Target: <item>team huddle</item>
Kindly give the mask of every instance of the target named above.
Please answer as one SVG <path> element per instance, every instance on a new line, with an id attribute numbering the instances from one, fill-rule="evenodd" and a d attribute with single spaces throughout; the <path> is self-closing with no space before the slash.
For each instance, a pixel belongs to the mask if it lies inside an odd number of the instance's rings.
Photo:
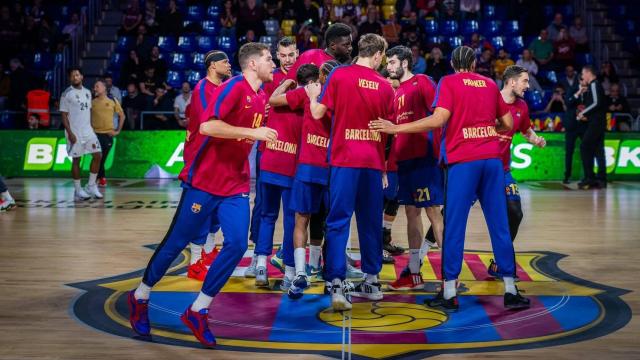
<path id="1" fill-rule="evenodd" d="M 519 130 L 532 145 L 545 146 L 545 141 L 531 129 L 527 106 L 521 98 L 529 86 L 527 70 L 513 65 L 505 71 L 502 92 L 493 81 L 475 73 L 475 53 L 470 47 L 457 47 L 451 55 L 452 75 L 445 76 L 437 86 L 428 76 L 412 74 L 412 51 L 403 45 L 388 49 L 383 37 L 367 33 L 358 40 L 358 58 L 350 60 L 352 37 L 349 26 L 334 23 L 325 33 L 326 48 L 307 51 L 299 56 L 295 43 L 285 37 L 278 44 L 279 69 L 273 62 L 269 46 L 259 43 L 243 44 L 237 56 L 243 74 L 230 78 L 229 59 L 224 52 L 210 51 L 206 56 L 207 77 L 201 80 L 193 91 L 184 151 L 185 166 L 179 176 L 183 189 L 179 205 L 166 235 L 151 258 L 139 286 L 128 294 L 131 327 L 140 336 L 151 335 L 148 311 L 150 290 L 164 275 L 173 261 L 187 245 L 193 254 L 187 276 L 204 281 L 199 295 L 180 318 L 206 348 L 215 346 L 216 340 L 208 325 L 210 304 L 230 277 L 248 248 L 248 238 L 255 243 L 254 257 L 244 276 L 254 278 L 256 287 L 270 287 L 266 262 L 273 252 L 274 229 L 282 206 L 283 239 L 281 249 L 270 260 L 285 272 L 281 288 L 292 299 L 300 299 L 314 278 L 322 279 L 334 311 L 351 310 L 351 296 L 380 301 L 384 295 L 378 275 L 390 255 L 405 251 L 386 240 L 390 222 L 401 204 L 406 209 L 409 264 L 396 280 L 386 286 L 394 292 L 424 287 L 420 267 L 430 247 L 441 247 L 443 284 L 441 290 L 424 305 L 449 312 L 458 310 L 457 290 L 462 264 L 466 223 L 472 204 L 479 200 L 486 219 L 495 257 L 487 272 L 505 283 L 504 306 L 509 309 L 529 308 L 529 301 L 518 292 L 513 242 L 522 217 L 518 188 L 509 172 L 511 137 Z M 347 252 L 351 220 L 355 212 L 362 268 L 356 269 Z M 249 153 L 257 141 L 256 197 L 251 215 Z M 430 242 L 423 237 L 422 208 L 431 222 Z M 219 228 L 223 234 L 223 246 L 218 250 L 212 241 Z M 355 285 L 347 279 L 360 277 Z"/>

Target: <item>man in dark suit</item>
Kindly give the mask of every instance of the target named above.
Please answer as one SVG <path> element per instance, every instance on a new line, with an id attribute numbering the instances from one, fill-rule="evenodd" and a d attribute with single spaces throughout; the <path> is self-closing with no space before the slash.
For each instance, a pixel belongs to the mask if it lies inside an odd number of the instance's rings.
<path id="1" fill-rule="evenodd" d="M 582 96 L 586 90 L 587 84 L 581 84 L 582 80 L 578 76 L 572 68 L 573 73 L 573 81 L 567 81 L 572 77 L 568 76 L 559 83 L 565 88 L 565 100 L 566 110 L 563 119 L 563 125 L 565 129 L 565 161 L 564 184 L 569 184 L 572 173 L 572 164 L 576 141 L 579 137 L 581 140 L 586 129 L 586 123 L 577 121 L 576 117 L 577 113 L 577 109 L 581 102 Z M 579 93 L 581 86 L 585 89 Z"/>

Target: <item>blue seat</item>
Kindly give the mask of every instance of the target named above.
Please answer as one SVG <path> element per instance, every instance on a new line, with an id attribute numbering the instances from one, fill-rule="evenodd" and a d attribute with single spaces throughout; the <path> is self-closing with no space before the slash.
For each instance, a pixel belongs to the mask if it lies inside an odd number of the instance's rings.
<path id="1" fill-rule="evenodd" d="M 194 22 L 193 20 L 184 20 L 183 23 L 183 28 L 187 28 L 191 26 Z"/>
<path id="2" fill-rule="evenodd" d="M 180 88 L 182 84 L 184 77 L 182 72 L 180 71 L 175 71 L 171 70 L 173 71 L 168 71 L 167 76 L 166 83 L 170 86 L 174 88 Z"/>
<path id="3" fill-rule="evenodd" d="M 435 19 L 430 18 L 422 21 L 422 25 L 425 32 L 430 35 L 434 35 L 438 33 L 439 28 L 438 23 Z"/>
<path id="4" fill-rule="evenodd" d="M 180 51 L 185 52 L 191 52 L 195 51 L 196 47 L 196 42 L 194 37 L 190 36 L 179 36 L 177 42 L 177 47 Z"/>
<path id="5" fill-rule="evenodd" d="M 441 25 L 441 33 L 444 35 L 450 36 L 457 35 L 458 33 L 458 22 L 455 20 L 445 20 Z"/>
<path id="6" fill-rule="evenodd" d="M 505 45 L 506 48 L 509 53 L 513 55 L 519 54 L 523 51 L 525 47 L 524 43 L 523 38 L 522 36 L 515 36 L 507 39 L 507 43 Z"/>
<path id="7" fill-rule="evenodd" d="M 170 68 L 173 69 L 183 70 L 183 69 L 187 68 L 187 58 L 185 54 L 183 53 L 172 53 L 170 56 L 168 63 Z"/>
<path id="8" fill-rule="evenodd" d="M 157 45 L 161 51 L 167 52 L 171 52 L 175 51 L 176 47 L 175 39 L 174 37 L 160 36 L 158 39 Z"/>
<path id="9" fill-rule="evenodd" d="M 428 45 L 437 45 L 442 44 L 444 43 L 444 39 L 442 36 L 438 35 L 434 35 L 430 36 L 427 36 L 426 40 Z"/>
<path id="10" fill-rule="evenodd" d="M 123 52 L 123 51 L 127 51 L 130 47 L 133 39 L 131 37 L 123 36 L 118 38 L 116 47 L 116 51 Z"/>
<path id="11" fill-rule="evenodd" d="M 193 20 L 195 21 L 200 20 L 204 18 L 204 12 L 203 7 L 196 5 L 192 5 L 187 8 L 186 17 L 187 20 Z"/>
<path id="12" fill-rule="evenodd" d="M 538 77 L 542 79 L 546 79 L 548 81 L 553 84 L 557 84 L 558 80 L 556 72 L 552 70 L 540 70 L 538 74 Z"/>
<path id="13" fill-rule="evenodd" d="M 474 20 L 465 20 L 462 26 L 462 33 L 467 36 L 472 34 L 475 33 L 479 32 L 479 25 L 478 21 Z"/>
<path id="14" fill-rule="evenodd" d="M 54 64 L 57 65 L 62 65 L 63 61 L 64 61 L 64 57 L 63 53 L 56 53 L 54 56 Z"/>
<path id="15" fill-rule="evenodd" d="M 50 86 L 53 82 L 53 71 L 51 70 L 47 71 L 43 74 L 44 81 L 45 80 Z"/>
<path id="16" fill-rule="evenodd" d="M 542 95 L 538 90 L 531 90 L 526 92 L 525 91 L 524 97 L 532 112 L 542 111 L 545 107 L 545 106 Z"/>
<path id="17" fill-rule="evenodd" d="M 217 34 L 219 30 L 219 22 L 216 20 L 206 20 L 201 23 L 202 27 L 203 33 L 209 35 L 217 35 Z"/>
<path id="18" fill-rule="evenodd" d="M 491 19 L 495 17 L 496 13 L 496 8 L 494 5 L 490 5 L 486 4 L 488 5 L 484 5 L 483 10 L 483 17 L 486 19 Z"/>
<path id="19" fill-rule="evenodd" d="M 124 61 L 125 55 L 121 53 L 113 53 L 111 57 L 109 67 L 110 71 L 112 69 L 119 69 L 121 68 Z"/>
<path id="20" fill-rule="evenodd" d="M 504 34 L 509 35 L 515 35 L 520 33 L 520 29 L 519 22 L 516 20 L 509 20 L 504 23 Z"/>
<path id="21" fill-rule="evenodd" d="M 500 49 L 505 47 L 505 37 L 503 36 L 495 36 L 491 38 L 491 42 L 492 46 L 496 49 L 496 51 Z"/>
<path id="22" fill-rule="evenodd" d="M 501 31 L 501 27 L 502 27 L 501 21 L 497 20 L 489 20 L 484 23 L 483 30 L 483 35 L 487 36 L 491 36 L 496 35 Z"/>
<path id="23" fill-rule="evenodd" d="M 270 36 L 277 36 L 279 32 L 280 29 L 278 21 L 273 19 L 268 19 L 270 20 L 265 20 L 263 21 L 265 28 L 266 34 Z"/>
<path id="24" fill-rule="evenodd" d="M 197 37 L 197 46 L 199 51 L 206 52 L 213 50 L 214 50 L 214 40 L 212 37 L 208 36 L 201 36 Z"/>
<path id="25" fill-rule="evenodd" d="M 200 71 L 190 71 L 186 77 L 186 81 L 190 84 L 192 88 L 195 87 L 199 80 L 200 81 L 202 78 L 202 72 Z"/>
<path id="26" fill-rule="evenodd" d="M 213 4 L 207 7 L 206 14 L 209 19 L 213 19 L 217 21 L 220 16 L 221 10 L 220 6 L 215 4 Z"/>
<path id="27" fill-rule="evenodd" d="M 271 46 L 275 45 L 277 42 L 277 37 L 275 36 L 262 36 L 259 38 L 259 42 Z"/>
<path id="28" fill-rule="evenodd" d="M 235 53 L 237 50 L 237 44 L 236 40 L 232 37 L 224 36 L 222 36 L 218 38 L 218 48 L 228 54 L 231 53 Z"/>
<path id="29" fill-rule="evenodd" d="M 462 46 L 464 40 L 462 36 L 452 36 L 448 38 L 448 44 L 449 44 L 451 48 L 455 48 L 459 46 Z"/>
<path id="30" fill-rule="evenodd" d="M 204 62 L 205 58 L 205 54 L 201 53 L 194 53 L 191 58 L 190 64 L 190 68 L 194 70 L 204 70 L 205 68 L 205 64 Z"/>
<path id="31" fill-rule="evenodd" d="M 583 66 L 588 64 L 593 66 L 594 62 L 593 57 L 590 53 L 576 53 L 576 62 L 579 66 Z"/>
<path id="32" fill-rule="evenodd" d="M 53 60 L 52 56 L 48 53 L 42 53 L 38 52 L 33 55 L 33 68 L 36 70 L 47 70 L 52 68 L 53 64 Z"/>

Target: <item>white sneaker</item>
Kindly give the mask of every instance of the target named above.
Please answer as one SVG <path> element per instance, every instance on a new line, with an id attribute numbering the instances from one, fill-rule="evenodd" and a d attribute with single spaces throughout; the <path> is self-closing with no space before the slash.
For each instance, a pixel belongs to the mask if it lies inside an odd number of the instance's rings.
<path id="1" fill-rule="evenodd" d="M 101 194 L 99 190 L 98 189 L 97 183 L 93 185 L 87 185 L 85 188 L 86 192 L 92 197 L 96 198 L 97 199 L 102 199 L 103 197 L 102 192 Z"/>
<path id="2" fill-rule="evenodd" d="M 361 279 L 364 277 L 364 273 L 359 269 L 349 263 L 347 263 L 347 267 L 346 276 L 349 279 Z"/>
<path id="3" fill-rule="evenodd" d="M 16 207 L 16 203 L 14 199 L 10 199 L 12 200 L 4 200 L 0 201 L 0 212 L 7 211 L 8 211 Z"/>
<path id="4" fill-rule="evenodd" d="M 262 266 L 256 268 L 255 286 L 258 287 L 269 287 L 269 283 L 267 271 L 266 267 Z"/>
<path id="5" fill-rule="evenodd" d="M 246 269 L 244 275 L 245 278 L 255 278 L 256 276 L 257 256 L 258 255 L 253 255 L 250 265 Z"/>
<path id="6" fill-rule="evenodd" d="M 381 283 L 370 283 L 363 281 L 354 287 L 356 288 L 351 292 L 352 296 L 363 298 L 376 301 L 378 300 L 382 300 L 383 296 L 381 289 Z"/>
<path id="7" fill-rule="evenodd" d="M 91 195 L 89 195 L 83 188 L 79 188 L 81 189 L 75 191 L 74 194 L 74 200 L 77 201 L 83 201 L 91 199 Z"/>
<path id="8" fill-rule="evenodd" d="M 346 281 L 342 281 L 339 279 L 334 279 L 332 283 L 331 291 L 332 299 L 332 306 L 334 311 L 342 311 L 351 310 L 352 306 L 350 294 L 350 290 L 352 289 L 352 284 Z"/>

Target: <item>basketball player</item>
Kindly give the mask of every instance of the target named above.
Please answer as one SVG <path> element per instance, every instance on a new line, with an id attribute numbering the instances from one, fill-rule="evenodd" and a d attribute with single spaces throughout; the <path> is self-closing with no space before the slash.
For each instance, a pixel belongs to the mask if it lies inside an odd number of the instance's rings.
<path id="1" fill-rule="evenodd" d="M 309 84 L 307 88 L 312 116 L 319 121 L 329 110 L 334 114 L 329 149 L 330 178 L 329 185 L 330 210 L 327 219 L 327 253 L 324 277 L 332 282 L 332 304 L 334 311 L 348 310 L 352 307 L 349 294 L 352 286 L 345 281 L 346 265 L 345 245 L 348 239 L 351 218 L 355 210 L 362 258 L 362 270 L 366 275 L 364 280 L 355 287 L 352 295 L 373 300 L 382 300 L 382 292 L 378 277 L 382 264 L 382 238 L 380 228 L 383 201 L 382 174 L 385 168 L 385 147 L 386 137 L 368 128 L 369 120 L 391 115 L 394 95 L 391 84 L 376 71 L 381 63 L 388 43 L 381 36 L 374 34 L 365 34 L 360 38 L 358 59 L 355 64 L 334 69 L 328 78 L 321 93 L 319 84 Z"/>
<path id="2" fill-rule="evenodd" d="M 425 286 L 420 271 L 423 258 L 420 250 L 423 240 L 422 209 L 425 209 L 427 216 L 436 229 L 438 243 L 441 243 L 443 224 L 440 208 L 444 201 L 443 176 L 442 171 L 437 162 L 437 135 L 433 131 L 414 134 L 398 134 L 395 138 L 393 151 L 398 162 L 398 203 L 404 206 L 407 219 L 407 233 L 410 257 L 408 267 L 397 280 L 388 285 L 391 290 L 409 290 Z M 400 84 L 395 94 L 395 122 L 399 124 L 407 123 L 421 119 L 431 113 L 436 87 L 432 79 L 425 75 L 411 73 L 413 59 L 411 49 L 404 46 L 397 46 L 387 51 L 387 69 L 392 79 L 400 80 Z"/>
<path id="3" fill-rule="evenodd" d="M 372 129 L 392 134 L 401 133 L 418 133 L 444 127 L 440 158 L 446 168 L 445 187 L 445 225 L 442 248 L 443 287 L 436 297 L 425 302 L 427 306 L 449 312 L 458 310 L 457 287 L 456 283 L 462 267 L 465 232 L 471 202 L 476 198 L 480 200 L 488 227 L 493 248 L 505 286 L 504 304 L 506 308 L 516 309 L 529 308 L 530 301 L 519 294 L 514 282 L 515 268 L 515 255 L 509 233 L 504 188 L 504 173 L 502 166 L 498 131 L 506 132 L 513 128 L 513 118 L 494 81 L 475 73 L 476 58 L 473 49 L 461 45 L 452 52 L 451 63 L 456 74 L 443 77 L 438 86 L 434 103 L 434 112 L 431 116 L 408 123 L 396 125 L 386 120 L 380 119 L 371 123 Z"/>
<path id="4" fill-rule="evenodd" d="M 194 159 L 205 138 L 192 136 L 198 132 L 201 122 L 208 120 L 202 117 L 210 103 L 214 92 L 222 83 L 226 79 L 231 76 L 231 65 L 225 52 L 213 50 L 206 53 L 204 61 L 208 74 L 195 85 L 189 104 L 189 119 L 183 153 L 183 158 L 186 166 L 190 166 Z M 204 226 L 200 235 L 190 243 L 191 256 L 187 274 L 189 278 L 204 281 L 208 268 L 213 262 L 218 253 L 215 243 L 215 234 L 220 228 L 218 220 L 213 216 L 210 222 Z"/>
<path id="5" fill-rule="evenodd" d="M 323 64 L 331 60 L 335 60 L 342 64 L 346 64 L 350 62 L 352 49 L 352 29 L 348 25 L 340 23 L 334 23 L 326 30 L 324 39 L 325 45 L 325 49 L 313 49 L 305 51 L 297 60 L 289 71 L 288 78 L 295 79 L 298 68 L 304 64 L 313 64 L 319 67 Z"/>
<path id="6" fill-rule="evenodd" d="M 290 207 L 295 213 L 294 246 L 295 278 L 288 292 L 289 297 L 295 299 L 299 298 L 303 295 L 303 291 L 310 285 L 309 276 L 319 272 L 321 248 L 324 233 L 323 229 L 311 231 L 309 262 L 308 267 L 305 261 L 306 253 L 305 249 L 308 236 L 308 228 L 313 214 L 323 215 L 328 207 L 328 186 L 329 176 L 327 158 L 327 151 L 331 122 L 331 118 L 326 115 L 320 120 L 315 120 L 311 114 L 309 99 L 303 86 L 312 83 L 324 84 L 328 75 L 335 67 L 339 66 L 338 62 L 332 60 L 323 64 L 320 69 L 314 64 L 304 64 L 298 69 L 297 80 L 301 86 L 293 90 L 285 92 L 288 88 L 287 84 L 283 84 L 274 92 L 269 101 L 272 107 L 287 106 L 293 110 L 303 110 L 304 113 L 297 166 L 292 188 Z"/>
<path id="7" fill-rule="evenodd" d="M 546 145 L 545 139 L 537 135 L 531 127 L 528 107 L 526 103 L 523 99 L 524 93 L 529 87 L 529 76 L 526 69 L 516 65 L 506 67 L 503 77 L 504 86 L 501 91 L 502 97 L 510 110 L 513 120 L 513 129 L 507 132 L 499 132 L 500 148 L 502 156 L 504 175 L 505 190 L 507 201 L 507 211 L 510 234 L 512 243 L 514 241 L 523 217 L 521 202 L 518 186 L 510 171 L 512 138 L 518 130 L 527 140 L 530 143 L 541 148 Z M 488 268 L 489 275 L 497 278 L 501 277 L 497 264 L 492 259 Z"/>
<path id="8" fill-rule="evenodd" d="M 141 336 L 150 336 L 150 325 L 148 315 L 149 298 L 152 287 L 162 278 L 172 262 L 189 241 L 199 234 L 203 226 L 209 223 L 213 213 L 217 216 L 224 234 L 223 247 L 208 272 L 200 292 L 192 305 L 187 308 L 181 317 L 182 321 L 205 347 L 215 347 L 216 341 L 208 326 L 208 311 L 213 298 L 225 284 L 246 251 L 249 223 L 249 170 L 248 155 L 255 140 L 272 141 L 277 140 L 277 131 L 261 126 L 265 111 L 266 99 L 261 88 L 262 84 L 272 80 L 272 72 L 275 67 L 271 57 L 268 45 L 260 43 L 247 43 L 240 48 L 238 56 L 242 74 L 222 84 L 214 93 L 203 117 L 209 120 L 201 124 L 199 132 L 190 135 L 202 138 L 200 148 L 190 165 L 184 167 L 180 175 L 183 191 L 179 204 L 167 234 L 152 256 L 140 284 L 136 290 L 129 293 L 130 323 L 134 331 Z"/>
<path id="9" fill-rule="evenodd" d="M 101 160 L 101 147 L 97 137 L 91 125 L 91 108 L 92 96 L 90 91 L 82 85 L 83 77 L 81 69 L 77 67 L 71 67 L 68 72 L 71 85 L 62 94 L 60 100 L 60 107 L 67 143 L 67 153 L 72 159 L 72 176 L 74 183 L 74 200 L 78 201 L 87 200 L 91 198 L 102 199 L 103 195 L 99 191 L 96 182 Z M 81 157 L 86 154 L 92 154 L 89 179 L 85 188 L 81 188 L 80 167 Z"/>
<path id="10" fill-rule="evenodd" d="M 284 37 L 279 40 L 276 55 L 280 65 L 274 72 L 273 77 L 273 81 L 265 84 L 263 89 L 268 99 L 274 91 L 286 78 L 289 71 L 296 61 L 299 55 L 296 43 L 291 37 Z M 260 164 L 265 145 L 259 142 L 257 146 L 256 157 L 256 175 L 255 177 L 256 189 L 251 221 L 250 238 L 255 244 L 259 238 L 262 210 L 262 195 L 259 183 L 261 171 Z M 257 255 L 254 251 L 251 264 L 246 268 L 244 276 L 248 278 L 256 278 Z M 284 266 L 280 249 L 270 260 L 271 264 L 284 273 Z M 279 118 L 281 113 L 287 112 L 281 109 L 280 110 L 268 111 L 265 121 L 272 117 Z"/>

